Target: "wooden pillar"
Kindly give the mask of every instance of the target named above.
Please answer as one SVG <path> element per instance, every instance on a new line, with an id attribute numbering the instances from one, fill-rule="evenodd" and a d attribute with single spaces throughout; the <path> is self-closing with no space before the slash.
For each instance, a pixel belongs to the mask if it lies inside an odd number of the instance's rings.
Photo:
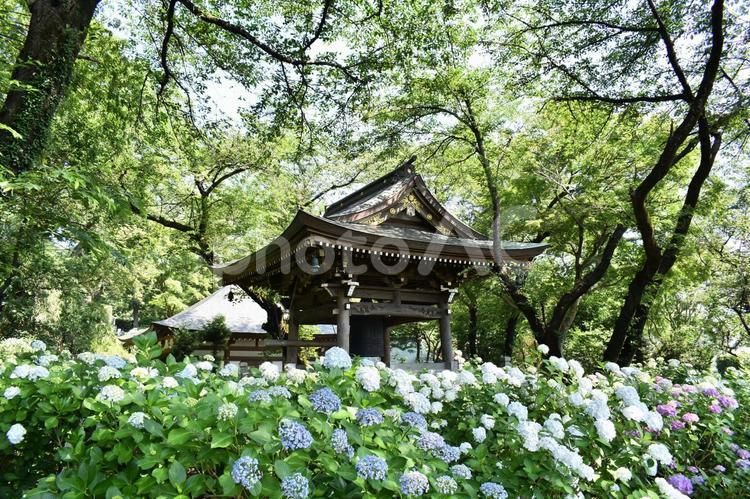
<path id="1" fill-rule="evenodd" d="M 288 326 L 288 340 L 295 341 L 299 339 L 299 326 L 296 321 L 293 315 L 290 314 Z M 287 346 L 286 350 L 285 361 L 285 365 L 290 363 L 297 364 L 298 362 L 298 353 L 299 347 L 295 346 Z"/>
<path id="2" fill-rule="evenodd" d="M 384 350 L 382 360 L 389 368 L 391 364 L 390 345 L 390 327 L 384 327 L 383 333 L 384 337 Z"/>
<path id="3" fill-rule="evenodd" d="M 452 361 L 453 357 L 451 340 L 452 340 L 450 320 L 450 312 L 447 301 L 443 301 L 441 304 L 441 316 L 439 320 L 439 325 L 441 340 L 441 348 L 445 369 L 452 370 Z"/>
<path id="4" fill-rule="evenodd" d="M 337 297 L 337 345 L 348 353 L 350 350 L 350 318 L 349 301 L 342 287 L 339 291 Z"/>

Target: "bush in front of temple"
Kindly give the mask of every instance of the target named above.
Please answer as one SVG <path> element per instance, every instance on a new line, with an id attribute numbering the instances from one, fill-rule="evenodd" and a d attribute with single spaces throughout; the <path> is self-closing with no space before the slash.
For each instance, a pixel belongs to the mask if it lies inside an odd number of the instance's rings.
<path id="1" fill-rule="evenodd" d="M 725 375 L 697 372 L 676 362 L 627 368 L 608 363 L 599 373 L 586 374 L 576 361 L 553 358 L 523 369 L 466 363 L 459 371 L 415 374 L 355 360 L 336 347 L 308 370 L 263 365 L 242 378 L 236 366 L 195 359 L 159 361 L 160 350 L 147 339 L 139 339 L 135 358 L 47 352 L 39 342 L 6 353 L 0 366 L 0 459 L 0 496 L 14 497 L 29 489 L 28 497 L 138 496 L 381 497 L 461 497 L 638 496 L 701 497 L 744 495 L 750 483 L 750 437 L 747 422 L 750 391 L 747 373 L 730 368 Z"/>

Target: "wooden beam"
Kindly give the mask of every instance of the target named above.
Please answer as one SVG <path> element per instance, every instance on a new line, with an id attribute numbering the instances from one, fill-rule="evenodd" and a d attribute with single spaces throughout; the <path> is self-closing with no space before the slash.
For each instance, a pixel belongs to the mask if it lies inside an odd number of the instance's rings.
<path id="1" fill-rule="evenodd" d="M 433 306 L 424 305 L 384 303 L 360 302 L 351 304 L 351 314 L 356 315 L 387 316 L 409 318 L 414 318 L 427 320 L 432 319 L 439 319 L 442 313 L 441 309 Z"/>

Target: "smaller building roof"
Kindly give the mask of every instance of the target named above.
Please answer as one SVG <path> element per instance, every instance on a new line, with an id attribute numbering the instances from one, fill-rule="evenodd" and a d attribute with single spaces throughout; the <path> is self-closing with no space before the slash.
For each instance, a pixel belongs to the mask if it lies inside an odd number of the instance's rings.
<path id="1" fill-rule="evenodd" d="M 181 312 L 166 319 L 152 323 L 154 324 L 176 329 L 195 330 L 201 330 L 215 318 L 220 315 L 224 316 L 228 328 L 234 333 L 266 333 L 262 325 L 267 322 L 267 312 L 260 307 L 254 300 L 244 294 L 239 287 L 232 285 L 227 285 Z M 230 300 L 229 297 L 230 292 L 237 297 Z"/>

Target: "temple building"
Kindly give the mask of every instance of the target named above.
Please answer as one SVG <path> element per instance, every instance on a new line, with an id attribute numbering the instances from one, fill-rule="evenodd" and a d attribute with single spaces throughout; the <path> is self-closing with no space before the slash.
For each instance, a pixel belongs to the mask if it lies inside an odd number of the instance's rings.
<path id="1" fill-rule="evenodd" d="M 415 169 L 412 158 L 391 172 L 328 206 L 323 215 L 319 216 L 300 210 L 278 238 L 256 252 L 236 261 L 212 268 L 224 285 L 236 285 L 257 295 L 257 289 L 274 296 L 283 308 L 283 325 L 278 326 L 286 332 L 286 362 L 296 362 L 298 347 L 317 344 L 299 340 L 298 332 L 300 324 L 331 324 L 336 326 L 336 344 L 354 355 L 379 358 L 390 363 L 389 329 L 400 324 L 418 321 L 438 321 L 442 344 L 441 358 L 447 368 L 452 368 L 450 306 L 461 280 L 473 274 L 488 272 L 494 264 L 492 256 L 492 241 L 456 218 L 436 199 Z M 503 249 L 511 264 L 525 265 L 545 250 L 547 244 L 504 242 Z"/>

